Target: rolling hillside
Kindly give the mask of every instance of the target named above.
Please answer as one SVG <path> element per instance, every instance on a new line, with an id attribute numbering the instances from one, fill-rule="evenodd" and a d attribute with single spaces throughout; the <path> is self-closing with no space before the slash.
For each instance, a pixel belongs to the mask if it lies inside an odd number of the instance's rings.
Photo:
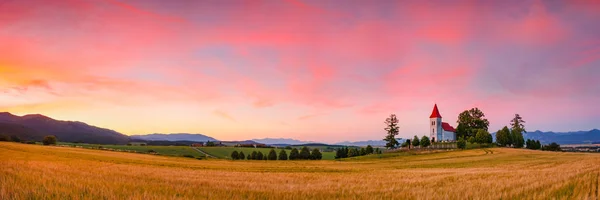
<path id="1" fill-rule="evenodd" d="M 45 135 L 54 135 L 61 141 L 68 142 L 96 143 L 101 144 L 125 144 L 129 141 L 129 137 L 115 131 L 103 128 L 92 126 L 82 122 L 70 121 L 62 121 L 53 119 L 39 114 L 20 116 L 13 115 L 5 112 L 0 114 L 0 133 L 5 134 L 10 136 L 14 135 L 27 140 L 41 141 Z"/>

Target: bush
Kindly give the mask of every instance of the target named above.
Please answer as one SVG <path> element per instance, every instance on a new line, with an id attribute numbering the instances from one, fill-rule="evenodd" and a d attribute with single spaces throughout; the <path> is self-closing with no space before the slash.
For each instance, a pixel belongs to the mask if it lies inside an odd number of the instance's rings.
<path id="1" fill-rule="evenodd" d="M 287 154 L 285 150 L 281 150 L 279 154 L 279 155 L 278 159 L 281 160 L 288 160 L 288 158 Z"/>
<path id="2" fill-rule="evenodd" d="M 21 142 L 21 140 L 18 136 L 12 135 L 10 138 L 11 141 L 16 142 Z"/>
<path id="3" fill-rule="evenodd" d="M 475 137 L 471 136 L 466 140 L 470 143 L 473 144 L 477 143 L 476 142 L 476 141 Z"/>
<path id="4" fill-rule="evenodd" d="M 412 141 L 412 145 L 415 147 L 420 146 L 420 142 L 419 138 L 415 135 Z"/>
<path id="5" fill-rule="evenodd" d="M 322 159 L 322 155 L 319 149 L 316 148 L 312 150 L 310 157 L 311 160 L 320 160 Z"/>
<path id="6" fill-rule="evenodd" d="M 6 135 L 0 135 L 0 141 L 10 141 L 10 137 Z"/>
<path id="7" fill-rule="evenodd" d="M 155 153 L 157 152 L 151 149 L 146 152 L 151 153 Z M 102 148 L 101 146 L 100 148 Z"/>
<path id="8" fill-rule="evenodd" d="M 193 155 L 185 154 L 187 155 L 183 155 L 183 157 L 191 158 L 195 158 L 194 157 Z"/>
<path id="9" fill-rule="evenodd" d="M 306 160 L 310 159 L 310 151 L 306 146 L 304 147 L 300 150 L 299 159 Z"/>
<path id="10" fill-rule="evenodd" d="M 238 158 L 239 160 L 243 160 L 247 157 L 245 155 L 241 150 L 238 155 Z"/>
<path id="11" fill-rule="evenodd" d="M 465 149 L 466 147 L 466 140 L 465 142 L 464 138 L 461 137 L 457 142 L 457 148 L 461 149 Z"/>
<path id="12" fill-rule="evenodd" d="M 251 157 L 247 160 L 257 160 L 258 156 L 258 153 L 255 151 L 254 150 L 251 154 L 252 155 L 248 155 Z"/>
<path id="13" fill-rule="evenodd" d="M 51 135 L 44 137 L 43 142 L 44 145 L 56 145 L 57 141 L 57 139 L 54 135 Z"/>
<path id="14" fill-rule="evenodd" d="M 237 151 L 233 151 L 231 154 L 231 159 L 236 160 L 238 160 L 239 156 L 239 153 Z"/>
<path id="15" fill-rule="evenodd" d="M 554 142 L 548 145 L 544 145 L 542 148 L 542 150 L 547 151 L 561 151 L 560 145 Z"/>
<path id="16" fill-rule="evenodd" d="M 290 153 L 289 158 L 289 160 L 295 160 L 300 159 L 299 157 L 299 153 L 298 149 L 294 148 L 293 148 Z"/>
<path id="17" fill-rule="evenodd" d="M 277 154 L 275 150 L 273 149 L 272 148 L 268 155 L 268 160 L 277 160 Z"/>
<path id="18" fill-rule="evenodd" d="M 431 145 L 431 141 L 427 136 L 423 136 L 421 139 L 420 144 L 423 147 L 427 147 Z"/>
<path id="19" fill-rule="evenodd" d="M 257 160 L 263 160 L 264 155 L 263 154 L 263 153 L 259 151 L 258 153 L 257 151 L 257 154 L 255 158 Z"/>

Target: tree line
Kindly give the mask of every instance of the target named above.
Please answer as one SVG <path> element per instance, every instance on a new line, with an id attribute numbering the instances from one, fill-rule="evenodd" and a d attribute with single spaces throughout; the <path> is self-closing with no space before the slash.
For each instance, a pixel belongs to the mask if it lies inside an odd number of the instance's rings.
<path id="1" fill-rule="evenodd" d="M 457 142 L 457 147 L 463 149 L 467 149 L 467 142 L 472 144 L 489 145 L 495 144 L 502 147 L 525 148 L 539 150 L 548 150 L 548 151 L 560 149 L 560 145 L 555 143 L 545 146 L 541 145 L 540 141 L 529 140 L 525 142 L 523 133 L 526 133 L 525 126 L 525 122 L 518 113 L 510 121 L 510 127 L 506 126 L 496 132 L 496 142 L 494 143 L 492 134 L 488 133 L 489 124 L 489 120 L 485 118 L 485 114 L 478 108 L 473 108 L 466 110 L 459 114 L 457 122 L 456 134 Z M 396 148 L 399 144 L 395 137 L 399 134 L 399 121 L 395 114 L 391 114 L 385 121 L 386 126 L 384 130 L 387 132 L 385 139 L 386 143 L 386 148 L 391 149 Z M 404 147 L 412 146 L 417 147 L 427 147 L 436 142 L 426 136 L 419 138 L 415 135 L 413 139 L 408 139 L 399 146 Z"/>
<path id="2" fill-rule="evenodd" d="M 0 134 L 0 141 L 15 142 L 29 144 L 35 144 L 35 141 L 28 141 L 22 140 L 17 136 L 13 135 L 9 136 L 2 134 Z M 44 145 L 56 145 L 58 141 L 55 135 L 48 135 L 43 138 L 42 143 Z"/>
<path id="3" fill-rule="evenodd" d="M 231 158 L 234 160 L 245 160 L 243 159 L 252 160 L 322 160 L 322 154 L 318 148 L 313 149 L 312 152 L 308 147 L 304 147 L 300 150 L 294 147 L 291 151 L 289 157 L 286 152 L 283 148 L 278 155 L 275 149 L 271 149 L 268 154 L 264 155 L 261 151 L 254 151 L 247 156 L 241 151 L 239 152 L 234 150 L 231 154 Z"/>
<path id="4" fill-rule="evenodd" d="M 365 148 L 353 148 L 345 147 L 337 149 L 336 152 L 335 159 L 347 158 L 352 157 L 362 156 L 372 154 L 380 154 L 382 153 L 380 149 L 378 148 L 374 148 L 370 145 L 369 145 Z"/>

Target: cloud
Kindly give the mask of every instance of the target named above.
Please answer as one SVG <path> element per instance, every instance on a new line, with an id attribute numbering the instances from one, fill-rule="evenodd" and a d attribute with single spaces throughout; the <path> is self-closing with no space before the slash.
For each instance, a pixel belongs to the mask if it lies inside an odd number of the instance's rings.
<path id="1" fill-rule="evenodd" d="M 213 113 L 214 115 L 231 121 L 232 122 L 238 122 L 226 112 L 222 110 L 214 110 Z"/>

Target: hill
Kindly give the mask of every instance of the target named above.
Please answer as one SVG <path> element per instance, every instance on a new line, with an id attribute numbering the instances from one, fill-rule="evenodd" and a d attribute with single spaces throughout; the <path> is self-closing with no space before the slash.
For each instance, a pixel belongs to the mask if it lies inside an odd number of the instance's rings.
<path id="1" fill-rule="evenodd" d="M 163 133 L 153 133 L 155 134 L 137 135 L 131 135 L 130 137 L 133 139 L 145 140 L 150 141 L 192 141 L 199 142 L 214 141 L 218 141 L 218 140 L 212 137 L 201 134 L 181 133 L 161 134 Z"/>
<path id="2" fill-rule="evenodd" d="M 252 139 L 253 141 L 264 144 L 271 145 L 275 144 L 282 145 L 294 145 L 310 143 L 315 143 L 311 141 L 303 141 L 290 138 L 264 138 L 262 139 Z"/>
<path id="3" fill-rule="evenodd" d="M 596 199 L 598 190 L 600 154 L 547 152 L 505 148 L 481 149 L 424 154 L 394 153 L 334 161 L 327 160 L 315 161 L 237 161 L 213 159 L 203 160 L 118 152 L 0 142 L 0 183 L 0 197 L 7 199 L 77 199 L 81 198 L 98 199 L 171 199 L 175 197 L 183 199 L 419 199 L 423 198 L 432 199 Z"/>
<path id="4" fill-rule="evenodd" d="M 7 135 L 13 135 L 28 140 L 41 141 L 45 135 L 55 135 L 60 141 L 67 142 L 93 143 L 106 144 L 125 144 L 129 141 L 129 137 L 115 131 L 103 128 L 92 126 L 82 122 L 72 121 L 66 121 L 56 120 L 46 116 L 38 114 L 27 115 L 23 116 L 18 116 L 5 112 L 0 113 L 0 123 L 3 123 L 0 127 L 0 132 Z"/>

